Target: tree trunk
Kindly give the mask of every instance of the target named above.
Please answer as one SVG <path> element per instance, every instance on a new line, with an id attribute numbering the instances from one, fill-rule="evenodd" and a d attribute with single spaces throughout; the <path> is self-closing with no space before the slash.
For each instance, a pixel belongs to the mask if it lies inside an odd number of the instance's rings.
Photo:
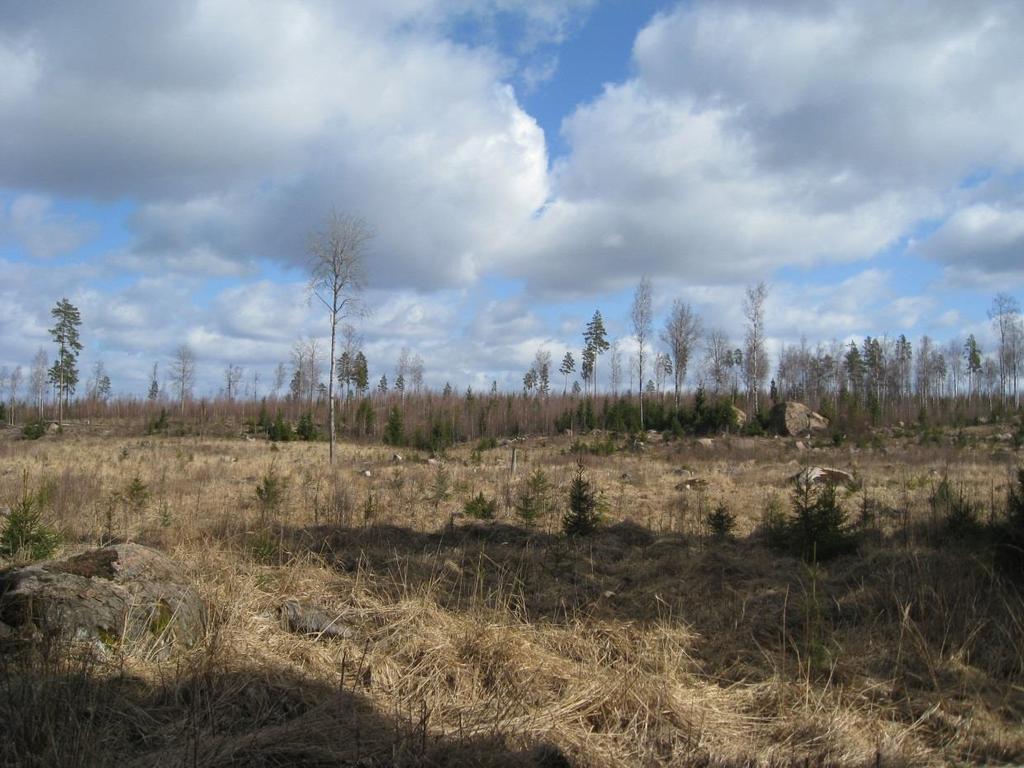
<path id="1" fill-rule="evenodd" d="M 337 305 L 335 305 L 331 320 L 331 329 L 329 377 L 328 388 L 329 410 L 329 464 L 333 465 L 334 463 L 336 432 L 335 431 L 335 400 L 333 396 L 333 390 L 335 374 L 335 351 L 337 316 Z"/>

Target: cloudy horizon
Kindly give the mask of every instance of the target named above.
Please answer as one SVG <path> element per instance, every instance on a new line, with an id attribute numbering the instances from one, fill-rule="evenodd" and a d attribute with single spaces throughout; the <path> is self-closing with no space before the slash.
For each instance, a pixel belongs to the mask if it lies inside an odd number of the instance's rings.
<path id="1" fill-rule="evenodd" d="M 652 280 L 658 323 L 677 297 L 692 304 L 708 326 L 742 340 L 744 289 L 762 280 L 771 285 L 765 314 L 770 348 L 797 341 L 928 334 L 941 341 L 974 333 L 991 352 L 994 338 L 986 312 L 996 291 L 1021 297 L 1024 279 L 1024 6 L 1011 2 L 684 2 L 568 0 L 407 0 L 370 6 L 359 2 L 202 0 L 168 4 L 107 0 L 99 4 L 25 3 L 0 8 L 0 298 L 0 367 L 28 366 L 39 346 L 51 353 L 49 309 L 64 295 L 82 310 L 83 376 L 102 359 L 118 393 L 143 393 L 154 361 L 164 367 L 182 342 L 195 349 L 201 394 L 217 392 L 225 364 L 237 364 L 267 381 L 299 337 L 328 335 L 327 319 L 305 293 L 308 240 L 333 208 L 364 217 L 375 233 L 367 257 L 369 316 L 358 323 L 373 380 L 392 371 L 403 346 L 423 356 L 429 385 L 517 388 L 537 349 L 579 352 L 585 322 L 600 308 L 612 337 L 629 347 L 628 301 L 642 275 Z"/>

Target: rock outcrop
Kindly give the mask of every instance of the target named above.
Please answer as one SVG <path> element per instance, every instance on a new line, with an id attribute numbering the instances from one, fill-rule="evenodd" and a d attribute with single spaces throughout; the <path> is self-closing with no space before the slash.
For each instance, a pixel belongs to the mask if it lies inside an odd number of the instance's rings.
<path id="1" fill-rule="evenodd" d="M 94 549 L 63 559 L 46 561 L 10 570 L 0 575 L 0 621 L 19 634 L 41 633 L 73 640 L 97 640 L 108 646 L 122 643 L 140 643 L 149 650 L 161 652 L 176 644 L 187 646 L 195 645 L 205 634 L 207 612 L 201 598 L 174 563 L 157 551 L 137 544 L 128 543 Z"/>
<path id="2" fill-rule="evenodd" d="M 770 420 L 774 431 L 781 435 L 796 437 L 827 430 L 829 423 L 828 419 L 813 411 L 805 405 L 794 401 L 787 401 L 777 404 L 771 409 Z"/>
<path id="3" fill-rule="evenodd" d="M 812 466 L 802 470 L 791 479 L 795 482 L 803 482 L 822 485 L 826 484 L 851 486 L 855 484 L 855 477 L 850 473 L 843 470 L 828 467 Z"/>

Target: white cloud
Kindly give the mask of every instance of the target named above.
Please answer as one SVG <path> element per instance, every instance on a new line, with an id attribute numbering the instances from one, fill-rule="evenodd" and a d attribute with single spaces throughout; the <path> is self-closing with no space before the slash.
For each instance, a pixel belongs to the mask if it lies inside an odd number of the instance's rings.
<path id="1" fill-rule="evenodd" d="M 0 146 L 0 185 L 44 190 L 51 195 L 138 199 L 142 206 L 132 221 L 135 255 L 179 272 L 194 268 L 194 258 L 174 264 L 172 252 L 187 252 L 243 262 L 264 258 L 293 263 L 302 259 L 308 234 L 332 206 L 362 213 L 378 231 L 377 258 L 370 275 L 377 285 L 435 287 L 471 282 L 489 265 L 488 253 L 532 215 L 548 194 L 546 150 L 542 130 L 519 106 L 510 87 L 504 84 L 505 63 L 490 50 L 454 44 L 420 21 L 440 6 L 413 2 L 370 14 L 363 3 L 214 1 L 144 10 L 131 3 L 109 3 L 104 10 L 45 7 L 5 9 L 6 50 L 28 50 L 20 58 L 35 62 L 34 74 L 0 100 L 5 139 Z M 520 13 L 555 36 L 577 3 L 567 2 L 547 11 L 541 3 L 501 3 L 493 7 Z"/>
<path id="2" fill-rule="evenodd" d="M 506 255 L 507 270 L 541 288 L 588 291 L 620 287 L 642 272 L 665 277 L 679 274 L 697 282 L 735 282 L 769 276 L 777 267 L 869 259 L 907 236 L 921 221 L 942 218 L 957 210 L 956 186 L 979 169 L 1015 170 L 1024 165 L 1024 102 L 1012 95 L 1024 92 L 1024 10 L 1015 4 L 992 2 L 893 6 L 886 2 L 766 3 L 729 1 L 685 4 L 655 18 L 637 37 L 634 52 L 637 75 L 576 110 L 562 125 L 571 153 L 555 170 L 552 200 L 525 233 L 526 259 Z"/>
<path id="3" fill-rule="evenodd" d="M 95 233 L 95 227 L 71 215 L 57 212 L 49 198 L 34 194 L 21 194 L 12 197 L 8 206 L 0 207 L 0 241 L 7 239 L 13 241 L 26 253 L 35 258 L 46 259 L 72 252 L 88 240 Z"/>

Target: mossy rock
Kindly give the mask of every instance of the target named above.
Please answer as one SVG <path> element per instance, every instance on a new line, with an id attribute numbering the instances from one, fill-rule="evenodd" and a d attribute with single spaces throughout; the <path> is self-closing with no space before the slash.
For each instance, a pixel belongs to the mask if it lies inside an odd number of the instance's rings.
<path id="1" fill-rule="evenodd" d="M 47 561 L 8 571 L 0 576 L 0 621 L 15 629 L 36 628 L 45 636 L 59 636 L 73 640 L 95 640 L 110 648 L 120 646 L 165 654 L 174 645 L 193 646 L 204 637 L 207 618 L 206 608 L 196 591 L 172 561 L 158 551 L 136 544 L 122 544 L 84 552 L 64 559 Z"/>

